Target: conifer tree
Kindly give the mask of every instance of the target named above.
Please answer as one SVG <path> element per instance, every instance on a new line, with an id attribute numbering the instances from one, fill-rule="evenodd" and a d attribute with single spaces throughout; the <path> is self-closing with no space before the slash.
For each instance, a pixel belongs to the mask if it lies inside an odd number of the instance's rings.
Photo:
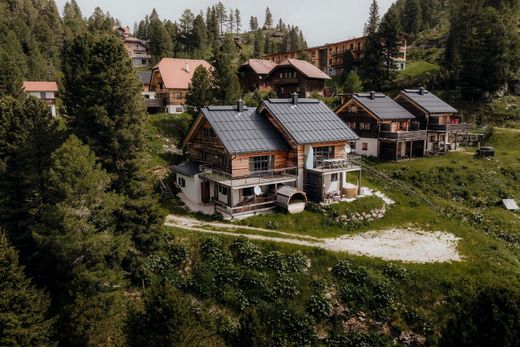
<path id="1" fill-rule="evenodd" d="M 44 293 L 34 287 L 24 273 L 24 268 L 19 265 L 18 255 L 14 248 L 10 245 L 4 232 L 0 228 L 0 343 L 1 346 L 42 346 L 51 344 L 50 337 L 52 333 L 53 319 L 49 319 L 47 312 L 49 308 L 50 300 Z"/>
<path id="2" fill-rule="evenodd" d="M 161 59 L 165 57 L 169 57 L 173 55 L 173 44 L 172 39 L 170 35 L 164 26 L 157 13 L 154 8 L 151 15 L 150 15 L 148 31 L 148 45 L 150 53 L 152 57 L 152 65 L 158 63 Z"/>
<path id="3" fill-rule="evenodd" d="M 207 106 L 211 104 L 213 100 L 213 85 L 211 76 L 209 72 L 204 66 L 200 65 L 195 69 L 192 80 L 189 86 L 187 95 L 186 96 L 186 103 L 189 105 L 195 107 L 198 111 L 203 107 Z"/>
<path id="4" fill-rule="evenodd" d="M 75 0 L 71 0 L 70 2 L 66 2 L 64 9 L 64 14 L 63 18 L 64 26 L 64 36 L 65 40 L 70 41 L 75 37 L 81 35 L 85 34 L 87 30 L 86 24 L 83 18 L 81 10 Z"/>
<path id="5" fill-rule="evenodd" d="M 416 34 L 421 30 L 422 24 L 421 5 L 419 0 L 407 0 L 405 3 L 403 16 L 404 20 L 403 27 L 404 31 L 411 34 Z"/>
<path id="6" fill-rule="evenodd" d="M 241 14 L 239 8 L 235 9 L 235 22 L 236 34 L 238 35 L 240 34 L 242 25 L 241 20 Z"/>
<path id="7" fill-rule="evenodd" d="M 268 29 L 272 29 L 271 28 L 273 24 L 273 17 L 269 8 L 270 7 L 267 7 L 265 13 L 265 17 L 264 28 Z"/>
<path id="8" fill-rule="evenodd" d="M 382 51 L 385 68 L 385 77 L 387 84 L 395 78 L 395 71 L 397 67 L 394 59 L 399 56 L 400 48 L 399 37 L 400 29 L 397 14 L 391 8 L 385 15 L 382 20 L 379 29 L 379 34 L 381 38 L 383 48 Z"/>
<path id="9" fill-rule="evenodd" d="M 373 0 L 370 9 L 369 19 L 365 27 L 366 38 L 364 56 L 360 68 L 361 75 L 365 89 L 377 91 L 382 90 L 386 80 L 385 76 L 386 68 L 383 56 L 383 46 L 381 37 L 379 33 L 379 7 L 376 0 Z"/>
<path id="10" fill-rule="evenodd" d="M 214 63 L 215 71 L 215 83 L 217 88 L 216 99 L 221 103 L 225 105 L 234 105 L 240 97 L 241 93 L 240 85 L 236 71 L 236 66 L 238 58 L 236 53 L 235 44 L 231 37 L 227 35 L 224 40 L 222 47 L 218 48 L 214 54 L 215 58 L 215 65 Z"/>

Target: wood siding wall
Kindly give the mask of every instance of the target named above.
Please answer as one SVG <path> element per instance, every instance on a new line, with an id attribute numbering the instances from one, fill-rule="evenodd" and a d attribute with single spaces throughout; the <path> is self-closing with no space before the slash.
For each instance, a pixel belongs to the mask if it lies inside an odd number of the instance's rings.
<path id="1" fill-rule="evenodd" d="M 219 170 L 226 172 L 231 173 L 231 157 L 228 153 L 223 144 L 217 136 L 213 136 L 204 137 L 204 129 L 211 129 L 211 126 L 208 121 L 204 119 L 199 127 L 196 131 L 196 133 L 192 140 L 187 146 L 190 159 L 201 163 L 210 165 Z M 203 160 L 201 155 L 202 151 L 208 154 L 205 161 Z M 223 158 L 223 162 L 220 162 L 218 155 Z"/>
<path id="2" fill-rule="evenodd" d="M 284 151 L 274 151 L 270 152 L 261 152 L 244 154 L 238 155 L 232 159 L 232 177 L 240 177 L 247 176 L 251 174 L 249 165 L 250 161 L 250 158 L 261 156 L 274 156 L 274 170 L 279 170 L 284 169 L 290 167 L 287 165 L 288 161 L 288 152 Z"/>

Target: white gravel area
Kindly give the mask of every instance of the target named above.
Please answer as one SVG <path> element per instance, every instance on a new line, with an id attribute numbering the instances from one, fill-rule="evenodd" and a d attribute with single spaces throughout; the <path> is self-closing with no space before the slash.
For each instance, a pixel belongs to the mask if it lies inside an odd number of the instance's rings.
<path id="1" fill-rule="evenodd" d="M 331 251 L 373 257 L 391 261 L 399 261 L 411 263 L 435 263 L 461 261 L 462 259 L 457 249 L 459 238 L 450 233 L 438 231 L 425 231 L 410 227 L 371 231 L 355 235 L 320 239 L 302 235 L 292 234 L 263 229 L 224 224 L 225 223 L 213 223 L 198 221 L 194 219 L 170 215 L 167 219 L 165 225 L 199 232 L 232 236 L 242 236 L 250 239 L 293 244 L 304 246 L 321 248 Z M 254 234 L 244 234 L 235 231 L 238 229 L 245 229 L 279 235 L 281 237 L 276 237 Z M 220 229 L 212 230 L 204 229 L 204 225 Z M 302 239 L 287 238 L 288 235 Z"/>

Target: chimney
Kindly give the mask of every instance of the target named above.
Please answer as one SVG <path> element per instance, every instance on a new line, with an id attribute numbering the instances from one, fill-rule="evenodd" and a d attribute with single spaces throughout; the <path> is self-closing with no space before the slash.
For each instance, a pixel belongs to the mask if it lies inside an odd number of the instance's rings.
<path id="1" fill-rule="evenodd" d="M 292 102 L 295 105 L 299 104 L 298 103 L 298 95 L 295 91 L 291 96 Z"/>
<path id="2" fill-rule="evenodd" d="M 420 95 L 424 95 L 425 91 L 424 87 L 420 87 L 419 89 L 419 93 Z"/>
<path id="3" fill-rule="evenodd" d="M 376 92 L 375 91 L 371 91 L 370 94 L 370 98 L 371 100 L 375 100 L 376 96 Z"/>
<path id="4" fill-rule="evenodd" d="M 190 67 L 188 62 L 186 62 L 185 65 L 185 70 L 188 74 L 190 71 Z"/>
<path id="5" fill-rule="evenodd" d="M 240 112 L 238 113 L 243 112 L 244 108 L 244 104 L 242 99 L 239 99 L 237 103 L 237 111 Z"/>

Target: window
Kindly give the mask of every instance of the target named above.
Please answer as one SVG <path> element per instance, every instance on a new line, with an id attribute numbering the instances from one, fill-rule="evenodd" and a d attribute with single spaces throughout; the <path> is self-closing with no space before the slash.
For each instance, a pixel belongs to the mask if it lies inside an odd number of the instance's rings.
<path id="1" fill-rule="evenodd" d="M 335 173 L 331 175 L 331 182 L 337 182 L 339 179 L 338 175 L 339 174 Z"/>
<path id="2" fill-rule="evenodd" d="M 362 130 L 369 131 L 371 128 L 371 124 L 369 123 L 359 123 L 359 129 Z"/>
<path id="3" fill-rule="evenodd" d="M 200 160 L 203 161 L 207 161 L 207 156 L 208 158 L 207 152 L 203 151 L 201 151 L 199 155 Z"/>
<path id="4" fill-rule="evenodd" d="M 348 121 L 347 126 L 353 130 L 357 129 L 356 128 L 356 124 L 358 123 L 354 122 L 349 122 Z"/>
<path id="5" fill-rule="evenodd" d="M 272 170 L 274 162 L 274 156 L 257 156 L 259 157 L 254 157 L 250 158 L 250 172 L 259 172 Z"/>
<path id="6" fill-rule="evenodd" d="M 358 142 L 354 142 L 350 143 L 350 146 L 352 150 L 355 150 L 356 148 L 356 143 Z"/>
<path id="7" fill-rule="evenodd" d="M 178 183 L 180 187 L 184 187 L 186 186 L 186 182 L 184 178 L 180 177 L 178 179 Z"/>
<path id="8" fill-rule="evenodd" d="M 44 92 L 40 92 L 40 99 L 46 99 L 46 93 Z"/>
<path id="9" fill-rule="evenodd" d="M 280 79 L 283 79 L 283 73 L 280 73 Z"/>
<path id="10" fill-rule="evenodd" d="M 252 188 L 244 188 L 243 191 L 243 196 L 253 196 L 254 194 L 254 188 L 250 187 Z"/>
<path id="11" fill-rule="evenodd" d="M 219 190 L 218 188 L 219 194 L 226 195 L 227 197 L 228 193 L 228 188 L 223 186 L 219 185 Z"/>
<path id="12" fill-rule="evenodd" d="M 182 99 L 182 95 L 181 92 L 175 92 L 174 94 L 174 98 L 177 99 Z"/>
<path id="13" fill-rule="evenodd" d="M 213 129 L 211 127 L 209 130 L 209 136 L 211 137 L 215 137 L 215 133 Z"/>
<path id="14" fill-rule="evenodd" d="M 203 128 L 203 137 L 209 137 L 209 129 L 207 128 Z"/>
<path id="15" fill-rule="evenodd" d="M 363 151 L 367 151 L 368 149 L 368 143 L 362 143 L 362 149 Z"/>
<path id="16" fill-rule="evenodd" d="M 323 159 L 330 159 L 334 158 L 334 147 L 332 146 L 326 146 L 322 147 L 318 147 L 314 148 L 314 154 L 316 158 Z"/>

